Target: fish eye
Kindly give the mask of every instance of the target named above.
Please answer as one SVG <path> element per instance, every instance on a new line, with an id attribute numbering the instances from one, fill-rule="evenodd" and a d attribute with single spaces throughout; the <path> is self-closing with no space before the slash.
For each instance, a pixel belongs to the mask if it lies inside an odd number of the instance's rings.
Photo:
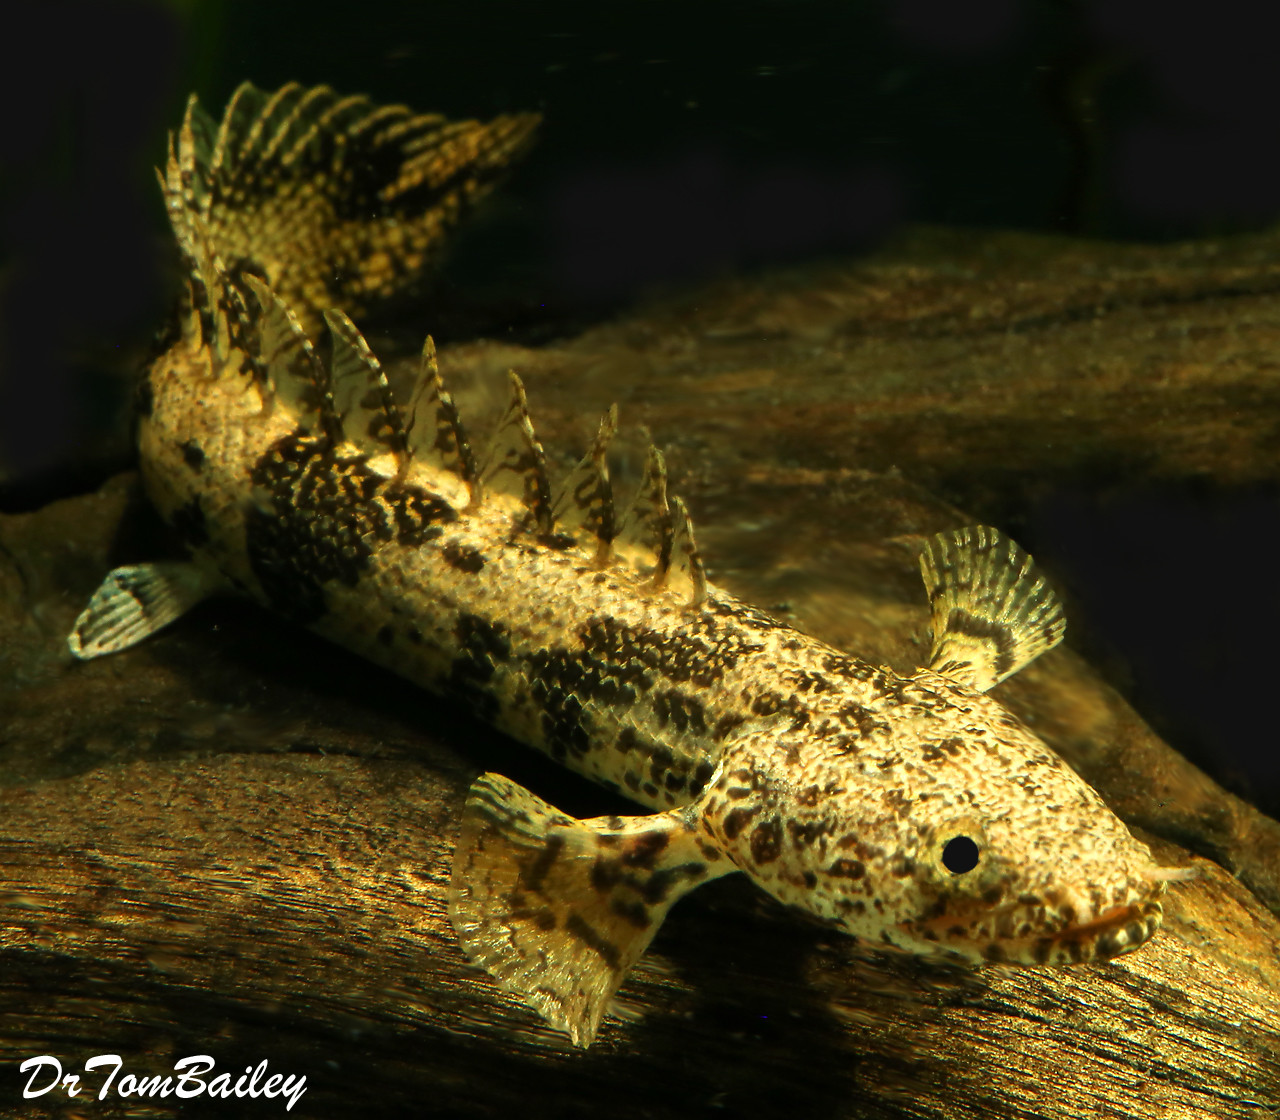
<path id="1" fill-rule="evenodd" d="M 979 849 L 975 841 L 966 836 L 956 836 L 947 842 L 942 853 L 942 863 L 952 874 L 961 874 L 972 870 L 977 866 L 979 859 Z"/>

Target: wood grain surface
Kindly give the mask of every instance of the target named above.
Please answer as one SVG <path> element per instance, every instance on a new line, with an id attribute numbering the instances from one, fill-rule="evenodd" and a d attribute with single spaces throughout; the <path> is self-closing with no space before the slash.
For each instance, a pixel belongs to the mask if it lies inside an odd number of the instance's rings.
<path id="1" fill-rule="evenodd" d="M 1068 647 L 1049 654 L 996 693 L 1087 778 L 1166 863 L 1198 862 L 1205 877 L 1170 888 L 1164 932 L 1140 952 L 1103 965 L 1039 970 L 945 968 L 872 954 L 732 879 L 708 885 L 676 907 L 590 1051 L 580 1052 L 465 963 L 444 915 L 444 889 L 465 786 L 482 769 L 501 771 L 577 816 L 626 808 L 437 700 L 243 604 L 208 603 L 160 637 L 113 659 L 73 664 L 63 641 L 75 615 L 110 565 L 153 557 L 166 543 L 123 474 L 93 493 L 0 521 L 0 1114 L 19 1116 L 177 1116 L 172 1100 L 22 1098 L 16 1060 L 52 1053 L 71 1071 L 95 1053 L 121 1053 L 127 1071 L 152 1076 L 187 1054 L 208 1053 L 234 1073 L 261 1060 L 309 1079 L 295 1115 L 654 1116 L 705 1114 L 961 1118 L 1265 1118 L 1280 1112 L 1280 825 L 1225 791 L 1162 743 L 1113 688 Z M 1024 238 L 961 239 L 931 232 L 882 258 L 730 282 L 539 351 L 478 342 L 442 353 L 441 367 L 481 430 L 506 365 L 519 367 L 552 460 L 571 462 L 611 399 L 624 408 L 616 474 L 634 472 L 645 429 L 667 449 L 677 490 L 689 498 L 713 579 L 840 647 L 905 671 L 922 657 L 927 614 L 914 563 L 919 536 L 1013 508 L 1046 479 L 1212 478 L 1223 483 L 1272 479 L 1280 397 L 1273 358 L 1280 326 L 1280 257 L 1262 240 L 1143 251 Z M 186 1101 L 180 1115 L 269 1115 L 281 1102 Z"/>

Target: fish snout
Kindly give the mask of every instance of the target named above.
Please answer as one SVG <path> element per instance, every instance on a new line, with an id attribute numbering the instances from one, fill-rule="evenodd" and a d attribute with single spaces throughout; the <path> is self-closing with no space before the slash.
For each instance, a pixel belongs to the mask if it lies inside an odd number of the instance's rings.
<path id="1" fill-rule="evenodd" d="M 1163 883 L 1144 897 L 1095 912 L 1081 899 L 1049 906 L 1030 897 L 983 912 L 977 908 L 952 909 L 923 923 L 903 924 L 903 932 L 930 943 L 925 952 L 950 951 L 974 961 L 1034 965 L 1062 965 L 1104 961 L 1136 950 L 1152 938 L 1161 926 Z"/>
<path id="2" fill-rule="evenodd" d="M 1058 901 L 1057 905 L 1046 908 L 1040 934 L 1014 939 L 987 952 L 988 959 L 1004 959 L 1012 962 L 1039 965 L 1063 965 L 1106 961 L 1138 949 L 1153 937 L 1162 924 L 1164 883 L 1150 883 L 1139 897 L 1097 909 L 1080 897 Z"/>
<path id="3" fill-rule="evenodd" d="M 1112 907 L 1091 920 L 1068 925 L 1051 937 L 1040 939 L 1032 944 L 1032 959 L 1039 963 L 1067 964 L 1105 961 L 1136 950 L 1152 938 L 1162 924 L 1163 907 L 1157 896 L 1145 901 Z"/>

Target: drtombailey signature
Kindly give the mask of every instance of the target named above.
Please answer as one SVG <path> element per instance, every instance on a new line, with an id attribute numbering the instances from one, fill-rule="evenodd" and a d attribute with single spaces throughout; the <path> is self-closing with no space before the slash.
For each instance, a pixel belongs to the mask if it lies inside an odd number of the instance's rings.
<path id="1" fill-rule="evenodd" d="M 267 1074 L 268 1061 L 264 1058 L 254 1067 L 248 1065 L 237 1079 L 233 1073 L 225 1072 L 208 1079 L 216 1064 L 215 1059 L 205 1054 L 187 1056 L 175 1062 L 172 1075 L 155 1074 L 149 1077 L 126 1073 L 120 1077 L 124 1062 L 119 1054 L 101 1054 L 85 1060 L 82 1068 L 86 1073 L 109 1067 L 105 1079 L 97 1093 L 97 1100 L 104 1100 L 113 1090 L 120 1097 L 167 1097 L 190 1098 L 206 1095 L 210 1098 L 286 1098 L 286 1112 L 291 1110 L 306 1090 L 306 1077 L 302 1075 Z M 41 1055 L 25 1059 L 18 1068 L 21 1073 L 31 1072 L 23 1091 L 23 1099 L 38 1097 L 59 1089 L 70 1097 L 77 1097 L 82 1090 L 80 1074 L 64 1071 L 61 1061 L 52 1055 Z"/>

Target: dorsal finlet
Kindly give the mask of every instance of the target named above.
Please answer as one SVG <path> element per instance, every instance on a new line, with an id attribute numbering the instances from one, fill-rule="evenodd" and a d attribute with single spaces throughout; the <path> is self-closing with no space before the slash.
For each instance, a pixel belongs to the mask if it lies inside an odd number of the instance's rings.
<path id="1" fill-rule="evenodd" d="M 1060 642 L 1066 627 L 1059 602 L 1027 553 L 993 527 L 975 526 L 933 536 L 927 543 L 919 562 L 932 609 L 933 646 L 928 668 L 979 691 L 986 691 Z"/>
<path id="2" fill-rule="evenodd" d="M 652 556 L 654 587 L 662 586 L 671 563 L 672 527 L 671 512 L 667 496 L 665 460 L 657 446 L 650 445 L 643 476 L 635 494 L 622 519 L 616 537 Z"/>
<path id="3" fill-rule="evenodd" d="M 602 567 L 608 564 L 616 531 L 616 518 L 606 456 L 607 448 L 617 429 L 618 413 L 614 403 L 602 418 L 591 448 L 566 479 L 552 505 L 552 521 L 566 530 L 584 529 L 594 537 L 597 543 L 595 563 Z"/>
<path id="4" fill-rule="evenodd" d="M 696 546 L 692 523 L 684 502 L 678 497 L 673 497 L 670 502 L 672 514 L 672 528 L 671 563 L 666 582 L 669 590 L 686 596 L 690 606 L 699 606 L 705 601 L 707 594 L 707 585 L 704 567 Z"/>
<path id="5" fill-rule="evenodd" d="M 492 441 L 480 473 L 481 482 L 488 489 L 506 492 L 520 498 L 532 518 L 536 531 L 543 536 L 551 534 L 553 525 L 549 486 L 546 472 L 544 452 L 536 437 L 528 411 L 525 392 L 521 380 L 514 371 L 509 371 L 512 397 Z"/>
<path id="6" fill-rule="evenodd" d="M 213 248 L 198 217 L 190 214 L 188 227 L 190 272 L 195 303 L 199 310 L 203 344 L 208 347 L 219 371 L 230 355 L 231 347 L 231 329 L 228 314 L 227 279 L 222 262 Z"/>
<path id="7" fill-rule="evenodd" d="M 258 319 L 257 360 L 265 386 L 272 399 L 294 414 L 302 427 L 317 432 L 324 432 L 336 443 L 343 437 L 330 390 L 328 374 L 293 312 L 262 278 L 247 273 L 245 280 L 262 309 Z"/>
<path id="8" fill-rule="evenodd" d="M 329 380 L 334 404 L 345 438 L 361 449 L 373 455 L 390 453 L 395 457 L 398 473 L 406 466 L 408 455 L 404 420 L 379 362 L 352 321 L 341 310 L 329 309 L 323 314 L 331 332 L 333 346 Z"/>
<path id="9" fill-rule="evenodd" d="M 481 487 L 474 457 L 452 398 L 444 388 L 437 364 L 434 340 L 428 335 L 423 347 L 417 380 L 411 393 L 406 422 L 409 454 L 413 460 L 434 465 L 457 474 L 468 484 L 471 496 L 469 506 L 474 509 L 481 501 Z"/>
<path id="10" fill-rule="evenodd" d="M 201 308 L 197 298 L 193 279 L 189 276 L 185 279 L 180 304 L 180 324 L 182 343 L 189 348 L 198 348 L 202 342 Z"/>

